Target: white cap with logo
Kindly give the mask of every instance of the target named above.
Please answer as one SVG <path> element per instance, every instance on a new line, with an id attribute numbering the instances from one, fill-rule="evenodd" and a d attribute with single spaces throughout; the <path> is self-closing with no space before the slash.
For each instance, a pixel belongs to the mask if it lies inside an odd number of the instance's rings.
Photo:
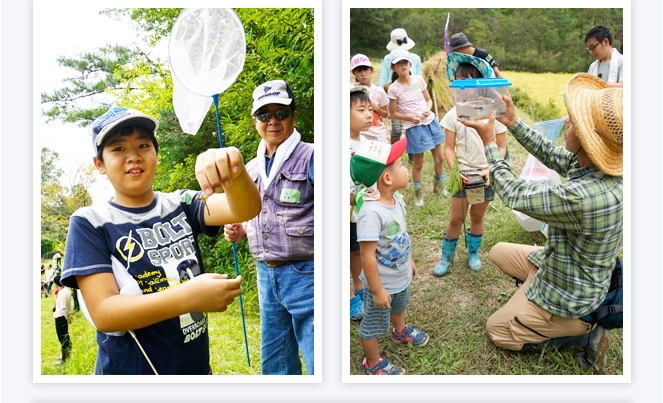
<path id="1" fill-rule="evenodd" d="M 294 99 L 294 95 L 285 81 L 281 80 L 273 80 L 262 84 L 253 91 L 253 105 L 251 115 L 255 114 L 257 110 L 265 105 L 275 103 L 285 105 L 290 105 Z"/>

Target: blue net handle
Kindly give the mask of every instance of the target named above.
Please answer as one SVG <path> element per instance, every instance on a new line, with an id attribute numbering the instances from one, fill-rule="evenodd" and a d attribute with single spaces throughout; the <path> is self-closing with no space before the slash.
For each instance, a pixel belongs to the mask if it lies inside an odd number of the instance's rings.
<path id="1" fill-rule="evenodd" d="M 553 143 L 557 141 L 558 135 L 563 127 L 565 122 L 565 118 L 556 119 L 547 121 L 539 122 L 534 123 L 535 130 L 552 141 Z"/>

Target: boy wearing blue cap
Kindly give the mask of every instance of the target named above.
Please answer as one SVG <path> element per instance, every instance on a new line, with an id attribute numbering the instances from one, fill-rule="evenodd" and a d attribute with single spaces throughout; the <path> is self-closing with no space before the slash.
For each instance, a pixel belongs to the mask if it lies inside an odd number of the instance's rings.
<path id="1" fill-rule="evenodd" d="M 138 111 L 117 106 L 96 120 L 92 128 L 92 138 L 95 155 L 93 162 L 99 173 L 108 177 L 115 191 L 115 196 L 111 201 L 77 210 L 71 217 L 66 247 L 62 283 L 66 286 L 80 289 L 83 297 L 81 307 L 86 317 L 97 330 L 98 349 L 94 374 L 192 374 L 205 375 L 210 374 L 207 312 L 223 312 L 241 292 L 241 277 L 231 280 L 227 276 L 214 273 L 205 274 L 197 239 L 199 233 L 215 236 L 223 224 L 246 220 L 256 215 L 261 205 L 258 190 L 245 169 L 241 155 L 236 148 L 211 149 L 198 156 L 195 175 L 203 191 L 182 190 L 169 193 L 154 192 L 152 185 L 158 164 L 157 119 Z"/>
<path id="2" fill-rule="evenodd" d="M 359 146 L 352 155 L 350 171 L 353 182 L 368 187 L 362 195 L 357 197 L 357 206 L 360 206 L 357 221 L 357 238 L 359 242 L 363 269 L 360 278 L 365 283 L 364 302 L 364 314 L 359 330 L 359 334 L 365 357 L 362 362 L 364 373 L 372 375 L 401 375 L 405 373 L 405 369 L 390 362 L 379 354 L 378 338 L 388 334 L 390 319 L 394 326 L 390 334 L 393 340 L 411 344 L 417 347 L 424 347 L 430 338 L 427 334 L 405 323 L 404 313 L 408 305 L 410 292 L 410 282 L 416 274 L 416 268 L 412 261 L 410 239 L 406 228 L 404 203 L 396 191 L 408 187 L 408 171 L 400 158 L 406 149 L 407 137 L 391 145 L 370 141 Z"/>

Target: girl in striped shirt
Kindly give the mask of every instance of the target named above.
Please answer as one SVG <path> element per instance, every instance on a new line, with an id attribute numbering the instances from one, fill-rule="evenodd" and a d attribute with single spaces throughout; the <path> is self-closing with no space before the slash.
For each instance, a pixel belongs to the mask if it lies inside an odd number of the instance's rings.
<path id="1" fill-rule="evenodd" d="M 406 130 L 407 144 L 406 152 L 413 154 L 413 163 L 412 174 L 415 193 L 415 206 L 420 207 L 424 205 L 421 183 L 421 171 L 423 166 L 424 152 L 431 150 L 434 162 L 434 183 L 433 192 L 448 197 L 444 182 L 447 176 L 443 173 L 444 152 L 442 144 L 445 139 L 445 135 L 433 112 L 431 112 L 432 102 L 426 88 L 426 84 L 422 77 L 409 75 L 412 63 L 408 52 L 402 49 L 396 49 L 390 53 L 392 62 L 391 69 L 398 74 L 398 79 L 389 86 L 388 94 L 390 114 L 393 118 L 402 120 Z"/>

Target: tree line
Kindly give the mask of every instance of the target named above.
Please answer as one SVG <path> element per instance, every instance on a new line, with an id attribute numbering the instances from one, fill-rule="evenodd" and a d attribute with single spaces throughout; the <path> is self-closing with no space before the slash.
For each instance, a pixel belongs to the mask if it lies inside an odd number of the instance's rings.
<path id="1" fill-rule="evenodd" d="M 411 51 L 417 54 L 424 60 L 426 55 L 444 51 L 445 25 L 449 13 L 449 36 L 462 31 L 475 47 L 486 49 L 496 60 L 501 70 L 525 71 L 538 73 L 545 72 L 560 72 L 573 73 L 587 70 L 594 58 L 588 52 L 584 41 L 585 33 L 595 24 L 605 24 L 613 34 L 613 46 L 622 52 L 623 36 L 623 9 L 611 8 L 545 8 L 511 9 L 389 9 L 351 8 L 350 13 L 350 54 L 363 53 L 372 58 L 383 58 L 387 53 L 386 46 L 390 39 L 391 30 L 403 27 L 416 45 Z"/>

